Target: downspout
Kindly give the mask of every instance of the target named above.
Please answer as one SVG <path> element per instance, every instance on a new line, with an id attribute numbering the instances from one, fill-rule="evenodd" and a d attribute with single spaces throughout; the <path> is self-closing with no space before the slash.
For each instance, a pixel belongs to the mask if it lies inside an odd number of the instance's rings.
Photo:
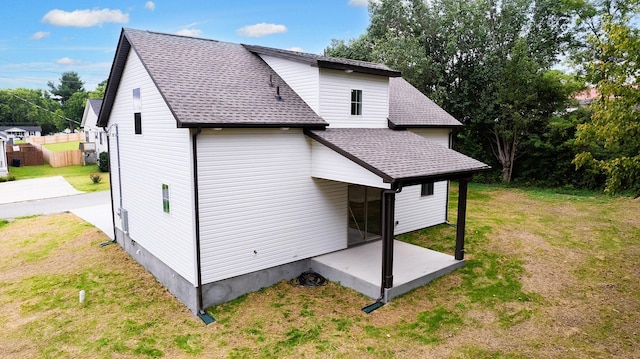
<path id="1" fill-rule="evenodd" d="M 397 183 L 392 183 L 391 189 L 382 190 L 381 197 L 382 195 L 382 262 L 380 295 L 375 302 L 362 308 L 363 311 L 368 314 L 384 305 L 388 300 L 386 293 L 389 288 L 393 287 L 393 268 L 394 224 L 395 194 L 402 192 L 402 185 Z"/>
<path id="2" fill-rule="evenodd" d="M 107 153 L 111 153 L 111 148 L 109 132 L 110 134 L 110 127 L 115 127 L 116 133 L 115 135 L 116 139 L 116 147 L 117 163 L 119 195 L 120 203 L 120 210 L 122 207 L 122 186 L 121 177 L 120 158 L 119 135 L 118 126 L 116 122 L 112 126 L 108 127 L 102 127 L 107 134 Z M 108 242 L 102 243 L 99 245 L 104 246 L 116 242 L 116 226 L 113 196 L 113 186 L 110 182 L 110 194 L 112 214 L 113 240 Z M 109 167 L 111 162 L 109 157 Z"/>
<path id="3" fill-rule="evenodd" d="M 384 300 L 387 303 L 386 290 L 393 287 L 394 233 L 395 194 L 402 192 L 402 186 L 396 183 L 392 183 L 391 189 L 383 190 L 382 193 L 382 273 L 382 279 L 380 293 L 380 299 Z"/>
<path id="4" fill-rule="evenodd" d="M 202 128 L 197 128 L 192 135 L 192 145 L 193 167 L 194 198 L 195 230 L 196 267 L 197 284 L 196 288 L 197 304 L 197 316 L 207 325 L 214 322 L 214 318 L 210 316 L 204 311 L 202 285 L 201 255 L 200 234 L 200 224 L 199 201 L 198 169 L 197 142 L 197 136 L 202 132 Z"/>

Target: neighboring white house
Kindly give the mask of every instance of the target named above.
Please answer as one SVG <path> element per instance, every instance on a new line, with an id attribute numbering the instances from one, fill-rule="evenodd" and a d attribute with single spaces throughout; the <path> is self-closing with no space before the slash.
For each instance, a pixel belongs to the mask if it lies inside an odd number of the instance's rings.
<path id="1" fill-rule="evenodd" d="M 95 144 L 96 153 L 107 152 L 107 143 L 106 134 L 104 130 L 96 125 L 101 106 L 102 106 L 102 99 L 88 99 L 84 110 L 81 125 L 83 129 L 85 137 L 85 142 Z"/>
<path id="2" fill-rule="evenodd" d="M 6 149 L 7 140 L 4 134 L 0 133 L 0 176 L 6 176 L 8 173 L 8 167 Z"/>
<path id="3" fill-rule="evenodd" d="M 4 133 L 7 138 L 11 139 L 24 140 L 30 137 L 37 137 L 41 136 L 42 130 L 40 126 L 0 126 L 0 132 Z"/>
<path id="4" fill-rule="evenodd" d="M 382 237 L 384 258 L 393 258 L 393 235 L 447 222 L 448 179 L 461 179 L 460 193 L 466 195 L 466 183 L 471 175 L 489 166 L 450 149 L 450 132 L 461 124 L 400 77 L 400 73 L 383 65 L 296 52 L 128 29 L 122 30 L 97 125 L 105 129 L 109 138 L 113 214 L 116 241 L 194 312 L 294 276 L 308 269 L 308 259 Z M 463 247 L 456 249 L 456 259 L 462 259 Z M 385 259 L 382 272 L 393 270 Z M 392 288 L 392 281 L 383 282 L 384 289 Z M 464 235 L 464 224 L 458 233 Z"/>

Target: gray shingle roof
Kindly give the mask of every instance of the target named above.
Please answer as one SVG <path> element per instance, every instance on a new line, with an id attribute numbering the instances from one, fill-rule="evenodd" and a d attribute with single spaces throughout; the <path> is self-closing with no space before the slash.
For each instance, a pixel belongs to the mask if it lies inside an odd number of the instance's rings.
<path id="1" fill-rule="evenodd" d="M 391 128 L 426 127 L 456 127 L 463 125 L 452 116 L 405 80 L 402 78 L 389 78 L 389 120 Z"/>
<path id="2" fill-rule="evenodd" d="M 401 75 L 400 72 L 392 69 L 383 64 L 369 62 L 342 58 L 338 58 L 301 52 L 266 47 L 254 45 L 242 45 L 247 49 L 255 53 L 274 56 L 305 63 L 323 68 L 327 68 L 341 70 L 351 70 L 355 72 L 367 73 L 387 76 L 392 77 L 397 77 Z"/>
<path id="3" fill-rule="evenodd" d="M 88 100 L 95 115 L 98 116 L 102 105 L 103 101 L 102 99 L 88 99 Z"/>
<path id="4" fill-rule="evenodd" d="M 98 124 L 102 126 L 106 125 L 128 52 L 133 48 L 154 81 L 177 120 L 179 127 L 311 127 L 320 128 L 327 125 L 266 63 L 239 44 L 128 29 L 124 29 L 118 46 L 105 96 L 105 100 Z M 282 101 L 276 100 L 276 88 L 269 87 L 270 75 L 278 85 Z"/>
<path id="5" fill-rule="evenodd" d="M 13 126 L 0 126 L 0 131 L 4 131 L 3 132 L 10 129 L 17 128 L 26 131 L 37 131 L 41 132 L 42 130 L 41 126 L 27 126 L 15 125 Z"/>
<path id="6" fill-rule="evenodd" d="M 488 165 L 431 141 L 409 131 L 399 131 L 388 129 L 366 129 L 344 128 L 333 129 L 329 128 L 325 130 L 314 130 L 306 132 L 309 136 L 362 166 L 381 177 L 386 182 L 411 184 L 434 180 L 440 180 L 457 178 L 481 171 L 491 169 Z"/>

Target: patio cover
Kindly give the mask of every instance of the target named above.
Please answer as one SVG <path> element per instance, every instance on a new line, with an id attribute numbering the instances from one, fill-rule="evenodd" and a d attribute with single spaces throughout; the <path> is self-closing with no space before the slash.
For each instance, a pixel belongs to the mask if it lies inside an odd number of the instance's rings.
<path id="1" fill-rule="evenodd" d="M 490 169 L 488 165 L 422 137 L 412 132 L 404 130 L 399 131 L 386 128 L 341 128 L 333 129 L 329 128 L 325 130 L 309 130 L 305 133 L 316 141 L 355 163 L 381 179 L 383 183 L 399 186 L 416 184 L 434 181 L 456 179 L 468 177 L 474 173 Z M 328 173 L 324 174 L 317 171 L 314 176 L 332 180 L 345 181 L 344 174 L 339 179 Z M 354 178 L 346 182 L 353 183 L 360 183 L 359 174 L 354 174 Z M 313 153 L 312 162 L 316 159 Z"/>
<path id="2" fill-rule="evenodd" d="M 312 145 L 312 175 L 316 177 L 352 183 L 367 184 L 376 183 L 366 174 L 373 174 L 381 180 L 377 187 L 384 188 L 382 192 L 382 277 L 379 301 L 387 302 L 391 297 L 393 282 L 394 238 L 393 234 L 395 194 L 401 191 L 403 186 L 435 181 L 455 179 L 459 180 L 458 218 L 456 240 L 455 260 L 464 260 L 464 236 L 466 217 L 466 205 L 467 185 L 474 173 L 490 169 L 490 166 L 406 130 L 394 130 L 386 128 L 363 129 L 359 128 L 344 128 L 332 129 L 322 130 L 305 130 L 306 134 L 323 146 Z M 315 164 L 314 160 L 327 162 L 327 152 L 324 147 L 328 148 L 353 162 L 366 171 L 358 170 L 345 164 L 336 162 L 337 170 L 326 164 Z"/>

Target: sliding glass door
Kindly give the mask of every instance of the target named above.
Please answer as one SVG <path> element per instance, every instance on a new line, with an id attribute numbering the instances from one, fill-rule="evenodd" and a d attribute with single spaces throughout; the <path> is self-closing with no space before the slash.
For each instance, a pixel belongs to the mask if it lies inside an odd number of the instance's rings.
<path id="1" fill-rule="evenodd" d="M 349 215 L 348 228 L 349 233 L 348 240 L 348 246 L 355 245 L 380 238 L 381 234 L 381 189 L 377 188 L 361 186 L 362 185 L 350 185 L 348 188 L 348 217 Z"/>

